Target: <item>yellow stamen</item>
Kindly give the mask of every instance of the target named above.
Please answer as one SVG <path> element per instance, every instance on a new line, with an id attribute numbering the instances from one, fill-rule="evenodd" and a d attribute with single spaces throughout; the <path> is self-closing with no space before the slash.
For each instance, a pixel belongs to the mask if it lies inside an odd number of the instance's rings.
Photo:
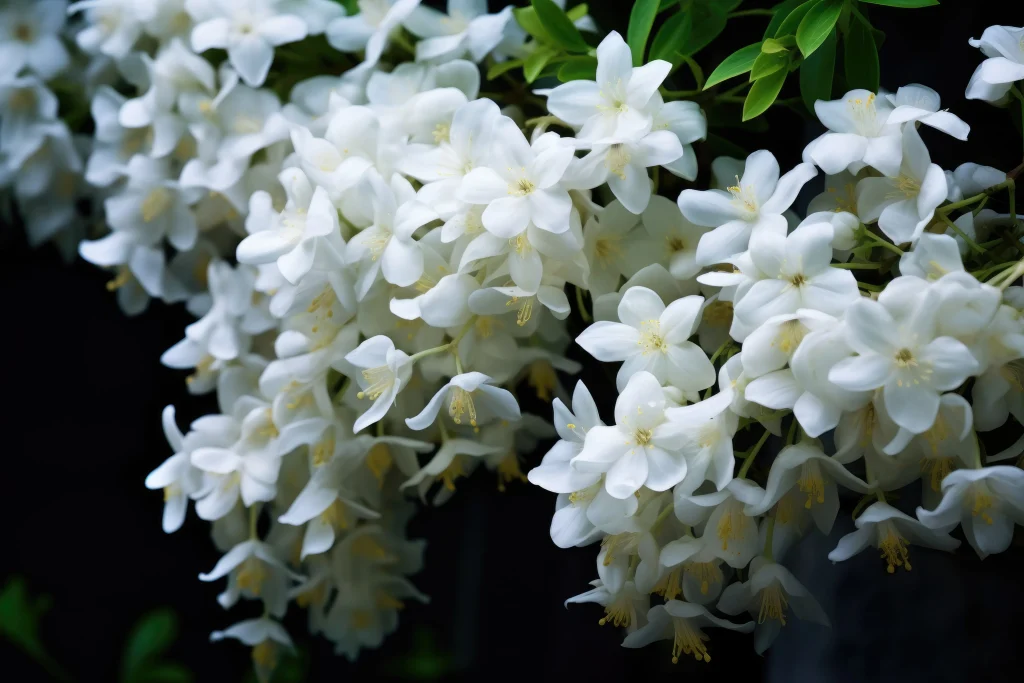
<path id="1" fill-rule="evenodd" d="M 895 572 L 895 568 L 901 566 L 907 571 L 912 570 L 909 561 L 907 540 L 901 536 L 891 521 L 885 521 L 879 525 L 878 529 L 880 540 L 881 557 L 887 561 L 887 572 L 891 574 Z"/>
<path id="2" fill-rule="evenodd" d="M 785 612 L 788 606 L 788 601 L 779 583 L 775 581 L 768 586 L 764 588 L 760 591 L 760 609 L 758 619 L 758 623 L 763 623 L 767 619 L 777 620 L 784 626 L 786 622 Z"/>
<path id="3" fill-rule="evenodd" d="M 378 443 L 371 448 L 366 458 L 366 464 L 377 480 L 379 487 L 383 487 L 385 477 L 393 464 L 393 459 L 386 444 L 382 443 Z"/>
<path id="4" fill-rule="evenodd" d="M 477 414 L 475 405 L 472 397 L 472 393 L 461 388 L 452 386 L 450 395 L 449 414 L 455 424 L 462 425 L 462 416 L 468 413 L 469 420 L 469 424 L 475 428 L 477 425 Z"/>
<path id="5" fill-rule="evenodd" d="M 506 484 L 516 480 L 523 482 L 527 482 L 527 478 L 522 472 L 517 455 L 513 451 L 503 459 L 499 463 L 497 467 L 498 483 L 498 490 L 503 493 L 506 489 Z"/>
<path id="6" fill-rule="evenodd" d="M 162 214 L 171 206 L 172 198 L 170 191 L 162 187 L 158 187 L 151 190 L 142 203 L 141 208 L 142 217 L 144 222 L 149 223 Z"/>
<path id="7" fill-rule="evenodd" d="M 691 625 L 688 619 L 673 617 L 674 632 L 672 654 L 672 664 L 678 663 L 680 654 L 692 655 L 698 661 L 710 662 L 711 658 L 704 643 L 709 641 L 709 637 L 698 628 Z"/>

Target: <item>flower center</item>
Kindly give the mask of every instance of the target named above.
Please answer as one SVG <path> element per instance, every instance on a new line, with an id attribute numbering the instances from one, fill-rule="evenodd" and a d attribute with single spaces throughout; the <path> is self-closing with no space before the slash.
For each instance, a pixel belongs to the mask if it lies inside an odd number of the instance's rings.
<path id="1" fill-rule="evenodd" d="M 866 98 L 852 98 L 846 101 L 856 129 L 861 135 L 868 136 L 874 136 L 877 132 L 877 113 L 875 105 L 876 94 L 872 93 Z"/>
<path id="2" fill-rule="evenodd" d="M 647 355 L 653 352 L 664 352 L 667 348 L 667 344 L 664 339 L 660 334 L 660 321 L 656 319 L 641 321 L 640 332 L 640 336 L 637 343 L 642 349 L 642 354 Z"/>
<path id="3" fill-rule="evenodd" d="M 477 427 L 477 415 L 476 408 L 471 393 L 459 387 L 452 387 L 450 396 L 449 409 L 449 414 L 455 424 L 462 425 L 463 414 L 468 414 L 470 426 Z"/>
<path id="4" fill-rule="evenodd" d="M 885 521 L 878 526 L 880 540 L 879 547 L 882 552 L 881 557 L 886 561 L 888 573 L 893 574 L 896 568 L 901 566 L 907 571 L 912 570 L 909 562 L 908 543 L 906 539 L 901 536 L 891 521 Z"/>
<path id="5" fill-rule="evenodd" d="M 794 287 L 798 288 L 802 286 L 807 283 L 806 277 L 801 273 L 797 273 L 788 277 L 788 282 Z"/>
<path id="6" fill-rule="evenodd" d="M 529 179 L 525 177 L 521 177 L 517 180 L 508 184 L 508 194 L 512 196 L 523 197 L 533 192 L 536 188 L 535 184 Z"/>
<path id="7" fill-rule="evenodd" d="M 674 632 L 672 654 L 672 663 L 678 663 L 680 654 L 692 655 L 698 661 L 710 662 L 711 658 L 704 643 L 709 641 L 709 637 L 698 628 L 691 625 L 688 619 L 673 617 Z"/>
<path id="8" fill-rule="evenodd" d="M 240 591 L 247 591 L 255 596 L 259 596 L 261 592 L 263 583 L 267 577 L 267 573 L 263 565 L 262 561 L 255 557 L 251 557 L 244 561 L 236 576 L 236 585 Z"/>
<path id="9" fill-rule="evenodd" d="M 537 360 L 529 366 L 527 379 L 529 386 L 533 388 L 538 398 L 546 402 L 550 402 L 554 391 L 557 386 L 557 376 L 553 367 L 550 362 L 543 360 Z"/>
<path id="10" fill-rule="evenodd" d="M 594 244 L 594 252 L 596 260 L 605 265 L 615 256 L 621 253 L 618 243 L 620 239 L 610 236 L 606 236 L 597 239 Z"/>
<path id="11" fill-rule="evenodd" d="M 455 491 L 455 480 L 466 475 L 466 472 L 463 466 L 463 456 L 457 453 L 451 462 L 437 477 L 442 481 L 444 488 L 450 491 Z"/>
<path id="12" fill-rule="evenodd" d="M 516 320 L 517 326 L 522 327 L 528 323 L 532 316 L 534 297 L 530 296 L 525 297 L 513 296 L 506 303 L 506 307 L 513 307 L 517 308 L 517 318 Z"/>
<path id="13" fill-rule="evenodd" d="M 702 595 L 708 595 L 711 585 L 720 583 L 724 578 L 721 570 L 716 562 L 696 562 L 686 565 L 685 572 L 700 581 L 700 588 Z"/>
<path id="14" fill-rule="evenodd" d="M 628 598 L 624 597 L 620 597 L 612 603 L 605 607 L 605 617 L 603 617 L 597 622 L 602 626 L 610 623 L 617 627 L 627 627 L 631 625 L 633 621 L 633 610 Z"/>
<path id="15" fill-rule="evenodd" d="M 336 441 L 333 435 L 316 443 L 313 449 L 313 463 L 316 468 L 327 463 L 333 456 L 335 449 Z"/>
<path id="16" fill-rule="evenodd" d="M 709 324 L 715 326 L 725 326 L 731 323 L 733 315 L 733 306 L 732 302 L 717 300 L 705 306 L 702 316 L 703 320 Z"/>
<path id="17" fill-rule="evenodd" d="M 917 363 L 913 353 L 909 348 L 904 347 L 898 350 L 894 356 L 894 360 L 897 365 L 902 368 L 916 366 Z"/>
<path id="18" fill-rule="evenodd" d="M 987 488 L 982 482 L 972 487 L 973 503 L 971 512 L 974 517 L 980 517 L 986 524 L 993 525 L 993 520 L 988 511 L 993 505 L 994 501 Z"/>
<path id="19" fill-rule="evenodd" d="M 625 170 L 631 159 L 631 155 L 629 149 L 624 145 L 620 143 L 612 144 L 608 151 L 605 163 L 610 173 L 616 176 L 622 180 L 626 180 Z"/>
<path id="20" fill-rule="evenodd" d="M 911 198 L 915 197 L 919 194 L 921 187 L 919 182 L 915 179 L 901 173 L 895 182 L 897 191 L 902 194 L 907 198 Z"/>
<path id="21" fill-rule="evenodd" d="M 783 323 L 780 327 L 778 334 L 772 342 L 772 346 L 776 347 L 785 354 L 790 355 L 796 350 L 808 330 L 804 325 L 797 320 L 792 320 Z"/>
<path id="22" fill-rule="evenodd" d="M 920 466 L 923 473 L 929 474 L 929 482 L 932 490 L 937 492 L 941 490 L 941 484 L 945 477 L 955 469 L 955 460 L 951 457 L 946 458 L 922 458 Z"/>
<path id="23" fill-rule="evenodd" d="M 666 237 L 666 247 L 670 252 L 675 253 L 686 250 L 686 244 L 682 238 L 677 236 Z"/>
<path id="24" fill-rule="evenodd" d="M 498 478 L 498 488 L 499 492 L 504 492 L 508 483 L 517 480 L 523 482 L 528 482 L 527 478 L 523 473 L 520 466 L 518 457 L 515 452 L 511 452 L 499 462 L 496 469 Z"/>
<path id="25" fill-rule="evenodd" d="M 143 221 L 147 223 L 151 222 L 166 211 L 170 207 L 172 199 L 170 191 L 162 187 L 158 187 L 151 190 L 142 203 L 141 210 Z"/>
<path id="26" fill-rule="evenodd" d="M 443 142 L 448 142 L 450 138 L 450 125 L 443 123 L 438 123 L 433 130 L 432 134 L 435 144 L 439 144 Z"/>
<path id="27" fill-rule="evenodd" d="M 728 545 L 730 540 L 736 541 L 742 540 L 745 535 L 746 522 L 741 505 L 736 501 L 732 499 L 724 503 L 725 509 L 717 525 L 716 530 L 718 538 L 722 541 L 722 550 L 728 550 Z"/>
<path id="28" fill-rule="evenodd" d="M 340 500 L 335 499 L 327 509 L 321 513 L 320 518 L 323 523 L 334 528 L 341 530 L 347 530 L 350 526 L 349 514 L 346 507 Z"/>
<path id="29" fill-rule="evenodd" d="M 21 42 L 28 43 L 34 41 L 35 33 L 31 26 L 25 23 L 20 23 L 15 25 L 12 32 L 15 39 Z"/>
<path id="30" fill-rule="evenodd" d="M 385 365 L 363 370 L 362 375 L 368 385 L 363 391 L 358 392 L 357 397 L 361 399 L 368 398 L 371 400 L 375 400 L 392 387 L 395 381 L 395 375 L 388 366 Z"/>
<path id="31" fill-rule="evenodd" d="M 647 446 L 651 441 L 654 433 L 649 429 L 639 428 L 634 431 L 634 439 L 636 444 L 640 446 Z"/>
<path id="32" fill-rule="evenodd" d="M 727 190 L 732 196 L 732 202 L 735 207 L 750 218 L 757 214 L 759 207 L 754 189 L 751 185 L 742 186 L 738 176 L 736 176 L 736 185 L 728 187 Z"/>
<path id="33" fill-rule="evenodd" d="M 763 623 L 767 619 L 771 619 L 779 621 L 783 627 L 786 623 L 785 612 L 788 606 L 788 601 L 777 580 L 760 591 L 760 609 L 758 619 L 758 624 Z"/>
<path id="34" fill-rule="evenodd" d="M 684 571 L 681 567 L 675 567 L 668 572 L 654 587 L 653 592 L 662 595 L 666 601 L 675 599 L 682 591 L 681 579 Z"/>
<path id="35" fill-rule="evenodd" d="M 804 505 L 805 509 L 811 509 L 815 503 L 820 504 L 825 503 L 825 483 L 818 463 L 812 460 L 805 462 L 802 468 L 802 475 L 798 482 L 799 490 L 808 496 Z"/>

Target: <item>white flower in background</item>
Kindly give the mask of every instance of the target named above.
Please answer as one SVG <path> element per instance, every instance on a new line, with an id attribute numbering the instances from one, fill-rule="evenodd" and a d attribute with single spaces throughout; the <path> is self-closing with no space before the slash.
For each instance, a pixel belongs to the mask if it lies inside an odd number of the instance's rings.
<path id="1" fill-rule="evenodd" d="M 850 91 L 840 100 L 815 102 L 814 109 L 819 119 L 829 130 L 807 146 L 804 151 L 805 160 L 813 162 L 826 173 L 832 175 L 848 170 L 855 174 L 866 166 L 871 166 L 889 177 L 898 175 L 902 156 L 901 141 L 901 128 L 898 122 L 889 122 L 895 105 L 887 99 L 880 99 L 871 91 L 859 89 Z"/>
<path id="2" fill-rule="evenodd" d="M 646 108 L 671 69 L 671 64 L 663 60 L 656 60 L 640 67 L 634 67 L 630 49 L 620 35 L 613 31 L 606 36 L 597 49 L 597 68 L 596 81 L 575 80 L 558 86 L 549 93 L 547 106 L 551 113 L 571 125 L 580 129 L 576 137 L 581 142 L 595 144 L 610 144 L 638 141 L 653 129 L 653 116 Z"/>
<path id="3" fill-rule="evenodd" d="M 58 116 L 58 99 L 37 76 L 24 76 L 0 81 L 0 150 L 6 150 L 19 144 L 26 135 L 31 135 L 33 126 L 40 120 L 53 120 Z"/>
<path id="4" fill-rule="evenodd" d="M 714 229 L 702 236 L 697 249 L 697 261 L 701 266 L 716 264 L 745 251 L 752 235 L 764 231 L 784 235 L 787 227 L 786 219 L 782 214 L 790 207 L 803 185 L 818 173 L 811 164 L 803 163 L 781 177 L 778 163 L 772 153 L 760 150 L 747 157 L 742 176 L 735 179 L 737 184 L 725 190 L 684 190 L 677 200 L 684 217 L 692 223 Z"/>
<path id="5" fill-rule="evenodd" d="M 149 474 L 144 482 L 148 489 L 162 489 L 164 493 L 164 509 L 162 521 L 163 530 L 167 533 L 171 533 L 179 529 L 184 522 L 189 497 L 198 490 L 200 485 L 199 472 L 191 465 L 189 450 L 185 443 L 185 438 L 176 424 L 174 407 L 169 405 L 164 408 L 162 418 L 164 436 L 175 453 Z"/>
<path id="6" fill-rule="evenodd" d="M 735 315 L 732 336 L 740 342 L 747 336 L 739 330 L 753 330 L 774 316 L 796 312 L 800 309 L 813 309 L 829 315 L 840 315 L 849 304 L 860 298 L 856 280 L 850 271 L 831 267 L 833 230 L 825 224 L 805 224 L 785 237 L 772 233 L 761 233 L 751 239 L 750 255 L 755 267 L 767 277 L 752 284 L 742 297 L 735 300 Z"/>
<path id="7" fill-rule="evenodd" d="M 572 204 L 568 191 L 560 186 L 559 182 L 573 158 L 573 148 L 554 133 L 543 134 L 530 145 L 514 121 L 502 115 L 493 125 L 490 136 L 492 140 L 491 159 L 486 166 L 476 167 L 465 176 L 457 198 L 468 203 L 488 205 L 482 215 L 483 228 L 499 238 L 512 238 L 522 233 L 531 222 L 541 229 L 554 233 L 563 233 L 569 229 Z"/>
<path id="8" fill-rule="evenodd" d="M 633 581 L 626 581 L 618 592 L 613 592 L 599 579 L 591 581 L 592 589 L 576 596 L 566 599 L 565 604 L 597 603 L 603 607 L 606 615 L 599 620 L 600 625 L 612 624 L 616 627 L 626 628 L 627 633 L 632 633 L 646 623 L 650 600 L 649 595 L 638 591 Z"/>
<path id="9" fill-rule="evenodd" d="M 876 178 L 872 177 L 861 179 L 856 187 L 857 214 L 864 223 L 877 222 L 883 233 L 897 244 L 916 241 L 933 217 L 935 209 L 946 199 L 947 187 L 945 175 L 940 167 L 931 163 L 928 151 L 914 126 L 905 126 L 902 138 L 902 160 L 897 172 L 893 177 Z"/>
<path id="10" fill-rule="evenodd" d="M 680 656 L 691 656 L 698 661 L 711 662 L 711 657 L 705 644 L 710 638 L 701 630 L 712 626 L 748 633 L 754 630 L 754 622 L 738 624 L 714 616 L 703 606 L 671 599 L 665 604 L 652 607 L 647 615 L 647 624 L 627 636 L 623 642 L 623 646 L 633 648 L 642 647 L 658 640 L 672 640 L 672 663 L 678 663 Z"/>
<path id="11" fill-rule="evenodd" d="M 669 384 L 691 395 L 712 385 L 715 380 L 715 370 L 700 347 L 688 340 L 694 333 L 704 302 L 703 297 L 691 296 L 676 300 L 666 307 L 656 293 L 644 287 L 632 287 L 622 296 L 618 308 L 619 323 L 603 321 L 594 322 L 575 341 L 597 359 L 605 362 L 624 361 L 617 375 L 617 386 L 622 392 L 629 381 L 637 372 L 650 372 L 657 381 Z"/>
<path id="12" fill-rule="evenodd" d="M 12 0 L 0 13 L 0 70 L 0 76 L 13 77 L 26 70 L 48 81 L 68 67 L 69 55 L 59 35 L 65 24 L 67 5 L 66 0 Z"/>
<path id="13" fill-rule="evenodd" d="M 697 178 L 697 160 L 692 146 L 693 142 L 706 140 L 707 134 L 707 121 L 704 113 L 696 103 L 691 101 L 679 100 L 659 105 L 662 96 L 656 92 L 652 98 L 650 106 L 654 117 L 652 131 L 666 130 L 674 134 L 682 145 L 683 153 L 677 160 L 663 165 L 667 170 L 680 177 L 691 181 Z"/>
<path id="14" fill-rule="evenodd" d="M 1015 81 L 1024 80 L 1024 28 L 997 25 L 986 28 L 980 39 L 969 39 L 970 45 L 980 49 L 987 58 L 977 67 L 968 84 L 965 95 L 966 99 L 978 99 L 990 102 L 999 102 L 1005 99 Z"/>
<path id="15" fill-rule="evenodd" d="M 955 524 L 933 529 L 910 517 L 884 502 L 876 502 L 868 506 L 855 521 L 856 530 L 842 537 L 834 550 L 827 557 L 834 562 L 845 561 L 870 546 L 880 549 L 888 572 L 893 574 L 898 566 L 908 571 L 912 569 L 909 554 L 909 546 L 914 545 L 947 551 L 951 551 L 959 546 L 959 541 L 949 536 L 948 532 Z"/>
<path id="16" fill-rule="evenodd" d="M 256 619 L 249 619 L 235 624 L 223 631 L 214 631 L 209 638 L 214 642 L 229 638 L 237 640 L 253 649 L 252 655 L 258 676 L 263 679 L 269 679 L 276 667 L 280 655 L 278 651 L 282 648 L 293 651 L 294 645 L 286 630 L 277 622 L 267 617 Z"/>
<path id="17" fill-rule="evenodd" d="M 901 274 L 918 277 L 926 280 L 935 281 L 952 272 L 963 272 L 964 268 L 961 258 L 959 247 L 956 240 L 952 236 L 927 233 L 921 233 L 920 238 L 912 250 L 906 252 L 900 257 L 899 268 Z"/>
<path id="18" fill-rule="evenodd" d="M 79 48 L 89 54 L 100 53 L 114 59 L 121 59 L 131 51 L 143 33 L 142 15 L 146 9 L 136 0 L 81 0 L 68 6 L 68 13 L 84 12 L 86 19 L 85 26 L 76 34 L 75 39 Z"/>
<path id="19" fill-rule="evenodd" d="M 653 166 L 669 165 L 683 156 L 683 149 L 676 134 L 666 130 L 657 130 L 649 133 L 634 141 L 629 140 L 610 144 L 595 144 L 592 151 L 579 162 L 575 170 L 577 176 L 574 183 L 575 187 L 592 188 L 606 183 L 617 199 L 632 213 L 639 214 L 646 209 L 652 194 L 651 182 L 647 169 Z"/>
<path id="20" fill-rule="evenodd" d="M 960 118 L 945 110 L 940 110 L 940 98 L 937 92 L 923 85 L 913 84 L 899 88 L 895 94 L 885 96 L 894 107 L 888 118 L 888 123 L 900 124 L 915 121 L 944 132 L 960 140 L 966 140 L 971 128 Z"/>
<path id="21" fill-rule="evenodd" d="M 758 557 L 751 562 L 749 579 L 741 583 L 733 583 L 726 588 L 717 604 L 718 609 L 728 615 L 736 615 L 747 612 L 758 621 L 754 629 L 755 649 L 760 655 L 770 646 L 786 623 L 787 613 L 791 610 L 798 618 L 825 626 L 830 626 L 830 621 L 818 602 L 794 576 L 783 566 L 763 557 Z"/>
<path id="22" fill-rule="evenodd" d="M 416 61 L 446 61 L 467 56 L 479 64 L 503 39 L 506 26 L 512 19 L 512 6 L 506 7 L 496 14 L 487 14 L 487 0 L 449 0 L 447 14 L 425 6 L 418 6 L 403 21 L 404 26 L 422 39 L 416 45 Z"/>
<path id="23" fill-rule="evenodd" d="M 374 401 L 371 407 L 356 420 L 353 429 L 354 434 L 379 421 L 391 407 L 403 386 L 408 383 L 412 370 L 412 365 L 407 354 L 395 347 L 393 341 L 381 334 L 364 341 L 354 350 L 345 356 L 345 360 L 357 368 L 362 368 L 360 375 L 356 378 L 361 390 L 358 397 Z"/>
<path id="24" fill-rule="evenodd" d="M 587 278 L 587 288 L 593 298 L 618 290 L 621 277 L 630 277 L 659 253 L 640 238 L 641 233 L 638 229 L 640 218 L 624 207 L 620 201 L 614 201 L 588 220 L 583 233 L 584 240 L 583 251 L 590 268 Z"/>
<path id="25" fill-rule="evenodd" d="M 444 402 L 448 402 L 448 415 L 456 425 L 466 424 L 475 428 L 494 418 L 512 421 L 520 420 L 520 410 L 515 397 L 508 391 L 492 385 L 490 377 L 479 372 L 470 372 L 453 376 L 449 382 L 436 392 L 421 412 L 414 417 L 406 419 L 406 425 L 413 430 L 422 430 L 430 426 L 437 417 Z"/>
<path id="26" fill-rule="evenodd" d="M 402 23 L 420 5 L 420 0 L 357 0 L 359 13 L 350 17 L 338 17 L 329 23 L 324 32 L 331 46 L 341 51 L 348 52 L 365 51 L 363 64 L 358 68 L 369 69 L 376 66 L 388 44 L 391 33 L 399 28 Z"/>
<path id="27" fill-rule="evenodd" d="M 226 49 L 230 63 L 248 85 L 259 86 L 264 83 L 273 61 L 275 47 L 302 40 L 309 33 L 306 24 L 299 16 L 280 12 L 278 0 L 185 0 L 185 8 L 197 22 L 191 33 L 191 45 L 198 54 L 213 48 Z"/>
<path id="28" fill-rule="evenodd" d="M 882 386 L 887 410 L 896 424 L 914 433 L 924 432 L 932 425 L 938 411 L 940 393 L 955 389 L 979 368 L 978 362 L 963 343 L 951 337 L 936 335 L 937 302 L 933 293 L 920 293 L 912 282 L 902 288 L 891 284 L 877 302 L 861 298 L 847 308 L 844 322 L 846 342 L 858 355 L 839 361 L 828 372 L 828 380 L 849 391 L 868 391 Z"/>
<path id="29" fill-rule="evenodd" d="M 642 216 L 642 225 L 655 243 L 649 250 L 654 253 L 654 258 L 666 264 L 671 275 L 678 280 L 689 280 L 702 270 L 696 259 L 698 243 L 709 228 L 696 225 L 684 217 L 676 204 L 663 196 L 653 196 Z"/>
<path id="30" fill-rule="evenodd" d="M 1012 540 L 1014 525 L 1024 523 L 1024 498 L 1020 495 L 1024 487 L 1024 471 L 1015 467 L 995 466 L 979 469 L 963 469 L 952 472 L 945 477 L 942 483 L 942 500 L 934 510 L 917 509 L 917 516 L 924 525 L 933 529 L 948 529 L 960 522 L 968 542 L 983 560 L 987 555 L 1007 551 Z"/>

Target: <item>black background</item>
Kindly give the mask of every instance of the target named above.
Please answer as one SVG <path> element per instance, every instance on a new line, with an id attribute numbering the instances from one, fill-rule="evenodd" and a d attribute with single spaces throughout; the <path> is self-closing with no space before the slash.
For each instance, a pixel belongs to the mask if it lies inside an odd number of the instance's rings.
<path id="1" fill-rule="evenodd" d="M 414 670 L 451 680 L 621 680 L 644 676 L 787 681 L 990 681 L 1021 673 L 1020 637 L 1024 606 L 1022 547 L 980 562 L 967 546 L 951 556 L 914 548 L 914 571 L 888 576 L 872 551 L 834 567 L 824 557 L 850 525 L 848 511 L 841 514 L 831 539 L 809 538 L 793 557 L 792 569 L 822 601 L 834 624 L 831 630 L 792 621 L 764 659 L 753 653 L 750 636 L 710 630 L 712 663 L 670 662 L 667 642 L 636 651 L 620 648 L 621 632 L 596 624 L 602 610 L 594 605 L 561 606 L 563 599 L 584 591 L 595 574 L 596 547 L 559 551 L 546 536 L 555 496 L 531 485 L 515 485 L 499 495 L 492 476 L 480 471 L 442 508 L 421 510 L 410 526 L 410 536 L 427 538 L 426 567 L 413 581 L 433 599 L 429 605 L 412 604 L 403 612 L 401 628 L 379 651 L 364 653 L 356 665 L 332 654 L 328 643 L 305 636 L 304 614 L 293 608 L 286 623 L 311 654 L 308 680 L 408 680 Z M 179 339 L 190 319 L 181 307 L 155 304 L 139 318 L 125 318 L 103 284 L 110 276 L 79 259 L 67 266 L 52 246 L 29 250 L 19 229 L 5 224 L 0 242 L 0 289 L 3 295 L 3 471 L 0 513 L 6 532 L 0 544 L 0 580 L 24 575 L 33 591 L 53 596 L 54 607 L 44 620 L 44 642 L 57 660 L 82 681 L 116 681 L 121 648 L 133 624 L 148 610 L 168 604 L 178 611 L 182 632 L 169 655 L 191 667 L 198 681 L 241 681 L 249 666 L 248 650 L 234 643 L 208 644 L 208 633 L 246 616 L 243 606 L 227 614 L 214 601 L 222 586 L 197 581 L 219 558 L 204 524 L 190 512 L 183 530 L 168 536 L 160 530 L 161 495 L 143 488 L 143 477 L 169 454 L 160 426 L 160 409 L 171 402 L 179 408 L 179 425 L 216 408 L 212 398 L 188 397 L 182 375 L 159 365 L 159 354 Z M 973 125 L 969 144 L 925 131 L 934 161 L 948 169 L 968 160 L 1010 169 L 1022 161 L 1021 140 L 1004 111 L 962 98 L 965 85 L 982 55 L 966 43 L 990 24 L 1021 25 L 1024 13 L 1018 0 L 979 2 L 944 0 L 940 8 L 909 10 L 871 7 L 872 23 L 889 35 L 880 53 L 884 88 L 918 81 L 939 90 L 945 105 Z M 763 146 L 777 154 L 784 170 L 797 162 L 803 146 L 821 130 L 788 110 L 770 111 L 767 132 L 718 131 L 751 151 Z M 732 50 L 759 39 L 767 17 L 733 19 L 724 35 L 698 57 L 706 73 Z M 0 669 L 7 680 L 48 680 L 29 658 L 0 641 Z M 627 3 L 594 1 L 590 9 L 603 27 L 625 29 Z M 613 389 L 597 376 L 589 384 L 604 406 L 614 401 Z M 434 665 L 411 666 L 410 652 L 437 659 Z M 527 458 L 530 467 L 540 461 L 543 449 Z M 743 8 L 769 5 L 750 1 Z"/>

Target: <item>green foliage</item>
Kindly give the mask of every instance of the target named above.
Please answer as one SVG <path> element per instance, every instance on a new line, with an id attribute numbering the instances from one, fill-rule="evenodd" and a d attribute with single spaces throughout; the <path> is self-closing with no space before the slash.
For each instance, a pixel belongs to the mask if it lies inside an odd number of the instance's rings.
<path id="1" fill-rule="evenodd" d="M 844 72 L 848 88 L 862 88 L 877 92 L 880 78 L 878 53 L 876 44 L 870 24 L 859 12 L 853 12 L 843 37 L 844 43 Z"/>
<path id="2" fill-rule="evenodd" d="M 807 0 L 785 0 L 773 8 L 773 14 L 764 34 L 764 38 L 773 37 L 777 35 L 782 24 L 795 9 L 807 3 Z M 794 30 L 799 24 L 799 18 L 793 26 Z M 802 12 L 798 17 L 802 19 Z"/>
<path id="3" fill-rule="evenodd" d="M 676 12 L 660 28 L 651 44 L 650 55 L 651 60 L 660 59 L 671 62 L 674 66 L 678 66 L 682 61 L 681 48 L 687 43 L 693 24 L 692 12 Z"/>
<path id="4" fill-rule="evenodd" d="M 560 67 L 557 74 L 560 81 L 565 82 L 576 80 L 594 80 L 596 77 L 596 70 L 597 62 L 596 58 L 588 56 L 580 56 L 578 57 L 569 57 Z"/>
<path id="5" fill-rule="evenodd" d="M 844 6 L 844 0 L 821 0 L 806 13 L 800 23 L 796 32 L 796 42 L 803 56 L 808 57 L 817 50 L 831 33 L 839 18 Z"/>
<path id="6" fill-rule="evenodd" d="M 653 26 L 654 20 L 659 8 L 660 0 L 635 0 L 630 15 L 627 33 L 627 43 L 631 49 L 634 66 L 641 66 L 644 62 L 644 55 L 647 41 Z"/>
<path id="7" fill-rule="evenodd" d="M 832 30 L 817 50 L 802 63 L 799 75 L 799 80 L 801 96 L 808 110 L 813 114 L 815 100 L 830 100 L 833 83 L 837 43 L 836 29 Z"/>
<path id="8" fill-rule="evenodd" d="M 546 65 L 558 55 L 558 51 L 545 45 L 541 45 L 526 58 L 523 69 L 525 78 L 527 83 L 533 83 L 538 77 Z"/>
<path id="9" fill-rule="evenodd" d="M 762 46 L 762 53 L 755 58 L 750 73 L 750 81 L 756 81 L 786 68 L 788 63 L 788 49 L 782 46 L 781 51 L 764 52 L 764 46 Z"/>
<path id="10" fill-rule="evenodd" d="M 901 8 L 919 8 L 939 5 L 939 0 L 860 0 L 862 3 Z"/>
<path id="11" fill-rule="evenodd" d="M 795 35 L 802 21 L 808 14 L 808 12 L 823 0 L 807 0 L 795 8 L 784 18 L 774 34 L 775 37 Z"/>
<path id="12" fill-rule="evenodd" d="M 784 68 L 754 82 L 749 91 L 744 102 L 742 120 L 747 121 L 758 116 L 768 109 L 777 98 L 786 79 L 787 72 Z"/>
<path id="13" fill-rule="evenodd" d="M 25 581 L 22 577 L 10 578 L 0 595 L 0 634 L 22 650 L 49 673 L 52 678 L 61 681 L 71 681 L 71 677 L 52 658 L 43 646 L 40 634 L 40 619 L 49 610 L 52 601 L 48 596 L 30 597 Z"/>
<path id="14" fill-rule="evenodd" d="M 553 42 L 571 52 L 585 53 L 591 49 L 566 13 L 551 0 L 531 0 L 531 4 L 537 18 L 545 31 Z"/>
<path id="15" fill-rule="evenodd" d="M 754 43 L 738 50 L 724 60 L 710 75 L 705 84 L 705 89 L 723 81 L 740 75 L 750 71 L 756 59 L 762 52 L 762 43 Z"/>
<path id="16" fill-rule="evenodd" d="M 697 53 L 713 41 L 724 31 L 727 21 L 727 14 L 726 3 L 721 3 L 714 0 L 707 3 L 695 3 L 691 6 L 690 13 L 692 17 L 692 28 L 680 51 L 681 57 L 689 57 Z M 679 62 L 673 61 L 675 66 L 682 62 L 681 58 Z"/>
<path id="17" fill-rule="evenodd" d="M 492 65 L 488 70 L 486 74 L 486 80 L 493 80 L 503 74 L 515 69 L 523 66 L 524 62 L 518 59 L 516 60 L 507 60 L 503 62 L 499 62 Z"/>
<path id="18" fill-rule="evenodd" d="M 189 683 L 192 679 L 191 673 L 183 666 L 175 662 L 163 661 L 162 657 L 177 636 L 178 627 L 176 614 L 170 608 L 159 608 L 145 615 L 135 626 L 126 645 L 122 656 L 121 683 Z"/>

